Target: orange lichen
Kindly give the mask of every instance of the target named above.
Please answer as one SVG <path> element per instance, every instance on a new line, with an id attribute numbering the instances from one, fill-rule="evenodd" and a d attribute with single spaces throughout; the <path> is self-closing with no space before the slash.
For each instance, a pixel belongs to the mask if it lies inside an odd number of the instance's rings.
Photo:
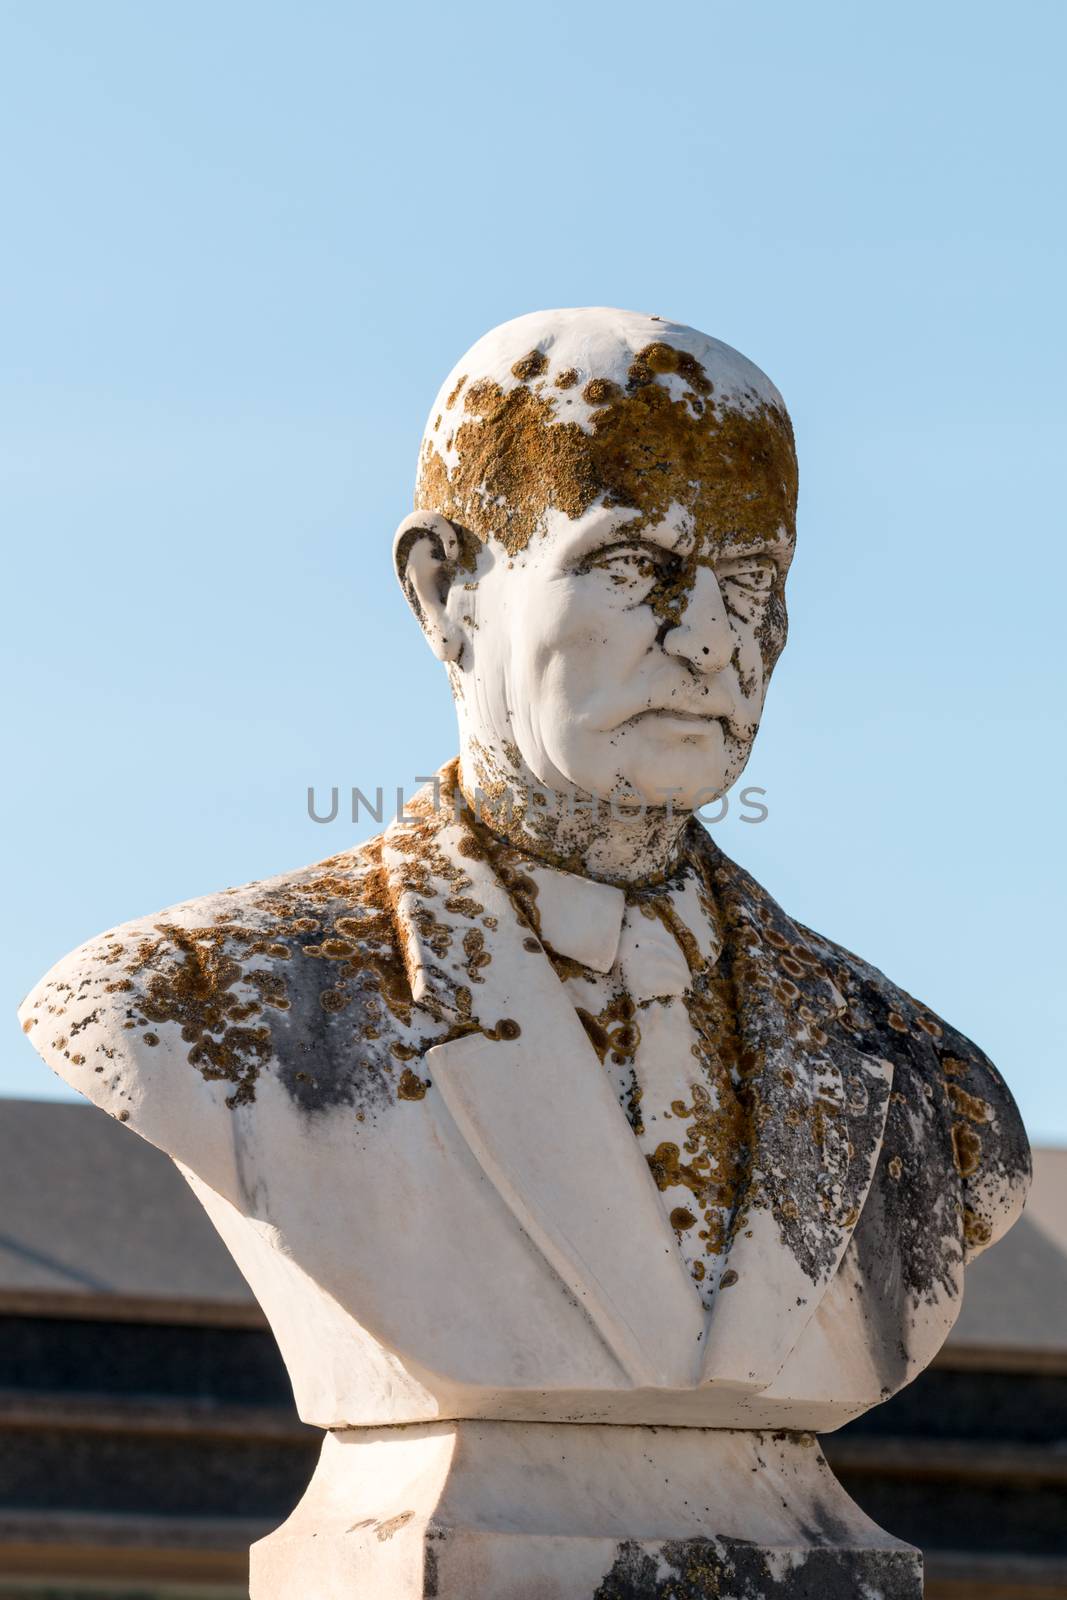
<path id="1" fill-rule="evenodd" d="M 953 1111 L 958 1115 L 980 1124 L 989 1121 L 991 1114 L 989 1105 L 983 1100 L 966 1092 L 958 1084 L 951 1082 L 946 1087 L 946 1094 Z"/>
<path id="2" fill-rule="evenodd" d="M 511 368 L 512 375 L 521 380 L 527 380 L 540 376 L 545 370 L 548 364 L 548 359 L 544 352 L 534 349 L 514 363 Z"/>
<path id="3" fill-rule="evenodd" d="M 628 524 L 628 534 L 662 522 L 674 503 L 690 515 L 698 545 L 705 537 L 740 542 L 763 540 L 794 527 L 797 471 L 791 424 L 782 407 L 752 395 L 743 408 L 715 403 L 704 368 L 692 357 L 662 342 L 636 354 L 625 387 L 594 375 L 582 395 L 594 408 L 587 430 L 575 422 L 559 420 L 556 398 L 523 382 L 507 390 L 488 378 L 472 383 L 464 397 L 464 416 L 454 434 L 455 465 L 449 466 L 432 441 L 424 445 L 415 498 L 416 509 L 439 511 L 484 541 L 494 537 L 514 556 L 544 527 L 545 512 L 555 508 L 574 520 L 596 503 L 637 509 L 639 517 Z M 679 398 L 656 376 L 670 373 L 683 380 L 687 392 Z"/>
<path id="4" fill-rule="evenodd" d="M 988 1244 L 992 1237 L 992 1227 L 990 1222 L 966 1206 L 963 1211 L 963 1224 L 964 1238 L 967 1244 L 974 1248 L 979 1248 Z"/>
<path id="5" fill-rule="evenodd" d="M 402 1074 L 398 1083 L 397 1094 L 399 1099 L 407 1101 L 416 1101 L 424 1098 L 429 1086 L 428 1082 L 420 1078 L 410 1068 L 406 1068 Z"/>
<path id="6" fill-rule="evenodd" d="M 625 994 L 614 995 L 600 1012 L 594 1015 L 582 1007 L 575 1008 L 602 1065 L 610 1055 L 614 1065 L 622 1065 L 633 1060 L 640 1041 L 640 1031 L 636 1020 L 636 1009 L 631 998 Z"/>
<path id="7" fill-rule="evenodd" d="M 272 1048 L 269 1027 L 252 1022 L 263 1008 L 257 1000 L 240 998 L 234 988 L 247 978 L 240 962 L 229 953 L 228 945 L 258 943 L 258 936 L 233 924 L 187 929 L 170 924 L 159 924 L 156 951 L 160 963 L 148 976 L 137 1005 L 146 1022 L 177 1024 L 183 1039 L 192 1046 L 187 1059 L 208 1079 L 229 1079 L 235 1086 L 229 1103 L 240 1106 L 254 1098 L 254 1083 L 262 1066 L 270 1059 Z"/>
<path id="8" fill-rule="evenodd" d="M 961 1177 L 971 1176 L 979 1167 L 981 1154 L 981 1138 L 973 1129 L 964 1123 L 955 1123 L 951 1131 L 954 1164 Z"/>

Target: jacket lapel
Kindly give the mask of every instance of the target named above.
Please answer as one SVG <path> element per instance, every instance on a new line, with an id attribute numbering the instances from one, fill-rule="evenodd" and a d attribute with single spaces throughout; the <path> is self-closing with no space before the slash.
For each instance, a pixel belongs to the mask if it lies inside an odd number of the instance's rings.
<path id="1" fill-rule="evenodd" d="M 409 825 L 388 829 L 382 854 L 414 999 L 454 1025 L 457 1036 L 430 1049 L 424 1057 L 431 1083 L 426 1105 L 454 1125 L 521 1227 L 586 1313 L 635 1386 L 690 1387 L 696 1380 L 705 1321 L 701 1301 L 681 1259 L 646 1162 L 570 1001 L 532 929 L 522 923 L 472 830 L 446 816 L 427 812 Z"/>
<path id="2" fill-rule="evenodd" d="M 705 862 L 724 924 L 723 960 L 729 964 L 736 997 L 744 1097 L 750 1121 L 750 1168 L 712 1310 L 702 1380 L 759 1389 L 772 1382 L 826 1293 L 857 1221 L 874 1174 L 892 1085 L 891 1063 L 860 1051 L 849 1038 L 844 1001 L 819 953 L 820 942 L 790 921 L 768 895 L 708 841 Z"/>
<path id="3" fill-rule="evenodd" d="M 452 1024 L 456 1036 L 426 1052 L 432 1085 L 426 1104 L 457 1130 L 522 1228 L 580 1304 L 635 1385 L 690 1386 L 695 1380 L 757 1390 L 771 1383 L 821 1302 L 855 1226 L 876 1167 L 892 1081 L 891 1063 L 858 1050 L 849 1036 L 844 1002 L 820 953 L 822 943 L 792 922 L 757 884 L 716 849 L 702 829 L 697 844 L 722 920 L 723 952 L 736 995 L 744 1097 L 750 1115 L 750 1165 L 709 1318 L 687 1273 L 646 1162 L 568 998 L 532 929 L 522 922 L 472 830 L 422 801 L 414 822 L 388 829 L 382 853 L 415 1002 Z"/>

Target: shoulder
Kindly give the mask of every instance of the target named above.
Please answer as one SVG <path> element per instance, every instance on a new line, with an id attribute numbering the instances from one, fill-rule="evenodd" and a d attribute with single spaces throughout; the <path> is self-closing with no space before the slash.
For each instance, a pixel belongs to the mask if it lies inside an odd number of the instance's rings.
<path id="1" fill-rule="evenodd" d="M 802 933 L 829 969 L 845 1003 L 844 1017 L 859 1048 L 888 1057 L 894 1064 L 894 1086 L 886 1143 L 899 1142 L 903 1161 L 911 1130 L 934 1122 L 960 1184 L 964 1248 L 969 1260 L 1005 1234 L 1021 1214 L 1032 1174 L 1029 1144 L 1016 1102 L 1000 1071 L 977 1044 L 861 957 L 804 927 Z"/>
<path id="2" fill-rule="evenodd" d="M 344 1104 L 371 1116 L 396 1095 L 397 1062 L 417 1053 L 417 1041 L 432 1023 L 414 1009 L 380 862 L 380 839 L 370 844 L 282 876 L 193 900 L 117 928 L 82 946 L 45 975 L 19 1010 L 24 1029 L 48 1065 L 75 1088 L 226 1193 L 233 1163 L 232 1115 L 253 1107 L 265 1074 L 277 1076 L 297 1107 L 310 1115 Z"/>
<path id="3" fill-rule="evenodd" d="M 880 1161 L 894 1186 L 910 1197 L 916 1227 L 926 1214 L 943 1215 L 946 1203 L 961 1213 L 951 1223 L 969 1259 L 1007 1232 L 1022 1211 L 1031 1176 L 1029 1145 L 1018 1109 L 1001 1073 L 975 1043 L 863 958 L 789 917 L 768 892 L 706 837 L 697 843 L 708 866 L 716 902 L 746 942 L 762 949 L 790 980 L 782 990 L 806 984 L 817 974 L 822 1016 L 827 1002 L 852 1047 L 888 1062 L 894 1070 Z"/>

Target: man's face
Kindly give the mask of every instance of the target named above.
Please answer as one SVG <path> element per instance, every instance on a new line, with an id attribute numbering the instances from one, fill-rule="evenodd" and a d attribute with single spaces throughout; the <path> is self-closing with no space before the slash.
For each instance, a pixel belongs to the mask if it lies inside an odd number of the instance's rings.
<path id="1" fill-rule="evenodd" d="M 676 508 L 659 524 L 627 532 L 639 513 L 595 507 L 575 520 L 553 511 L 546 532 L 512 556 L 491 540 L 479 557 L 476 588 L 458 586 L 449 608 L 468 627 L 470 669 L 460 675 L 464 734 L 490 750 L 514 746 L 538 781 L 557 792 L 575 788 L 606 801 L 629 794 L 649 805 L 691 807 L 723 793 L 736 781 L 750 754 L 771 672 L 785 641 L 786 621 L 783 587 L 793 542 L 773 527 L 741 543 L 692 533 L 692 520 Z"/>

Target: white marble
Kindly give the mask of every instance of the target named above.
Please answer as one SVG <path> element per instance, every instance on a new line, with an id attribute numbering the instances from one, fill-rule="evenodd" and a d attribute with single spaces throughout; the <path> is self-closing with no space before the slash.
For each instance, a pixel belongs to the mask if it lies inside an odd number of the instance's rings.
<path id="1" fill-rule="evenodd" d="M 287 1600 L 345 1600 L 364 1593 L 396 1600 L 420 1600 L 433 1593 L 500 1600 L 590 1600 L 609 1574 L 623 1594 L 641 1570 L 665 1585 L 665 1594 L 693 1595 L 704 1578 L 708 1595 L 754 1595 L 750 1571 L 726 1591 L 714 1582 L 716 1557 L 729 1562 L 732 1547 L 771 1584 L 807 1574 L 808 1594 L 882 1597 L 878 1574 L 886 1569 L 918 1579 L 920 1558 L 874 1525 L 840 1489 L 811 1436 L 782 1437 L 750 1432 L 567 1425 L 524 1427 L 507 1423 L 454 1423 L 331 1434 L 305 1497 L 283 1527 L 251 1549 L 252 1590 Z M 862 1582 L 840 1591 L 823 1588 L 807 1563 L 826 1559 L 827 1537 L 854 1562 Z"/>
<path id="2" fill-rule="evenodd" d="M 69 1083 L 175 1159 L 270 1317 L 305 1420 L 331 1430 L 319 1475 L 293 1519 L 255 1552 L 255 1597 L 424 1594 L 441 1525 L 460 1530 L 440 1560 L 440 1596 L 592 1596 L 606 1576 L 634 1597 L 656 1542 L 749 1538 L 764 1553 L 766 1594 L 797 1593 L 811 1551 L 793 1535 L 831 1497 L 845 1575 L 874 1587 L 884 1555 L 888 1598 L 917 1593 L 899 1549 L 851 1508 L 800 1434 L 836 1427 L 900 1389 L 934 1357 L 959 1311 L 965 1263 L 1012 1225 L 1027 1190 L 1028 1150 L 1011 1096 L 982 1051 L 864 962 L 793 920 L 690 819 L 690 807 L 734 783 L 748 757 L 785 633 L 784 587 L 794 541 L 795 459 L 782 397 L 742 356 L 690 329 L 624 312 L 542 313 L 495 330 L 457 365 L 426 426 L 415 511 L 397 530 L 397 575 L 456 695 L 461 755 L 381 838 L 307 868 L 167 909 L 88 942 L 44 977 L 20 1012 L 34 1046 Z M 664 1450 L 690 1504 L 633 1485 Z M 786 1431 L 772 1449 L 754 1430 Z"/>

